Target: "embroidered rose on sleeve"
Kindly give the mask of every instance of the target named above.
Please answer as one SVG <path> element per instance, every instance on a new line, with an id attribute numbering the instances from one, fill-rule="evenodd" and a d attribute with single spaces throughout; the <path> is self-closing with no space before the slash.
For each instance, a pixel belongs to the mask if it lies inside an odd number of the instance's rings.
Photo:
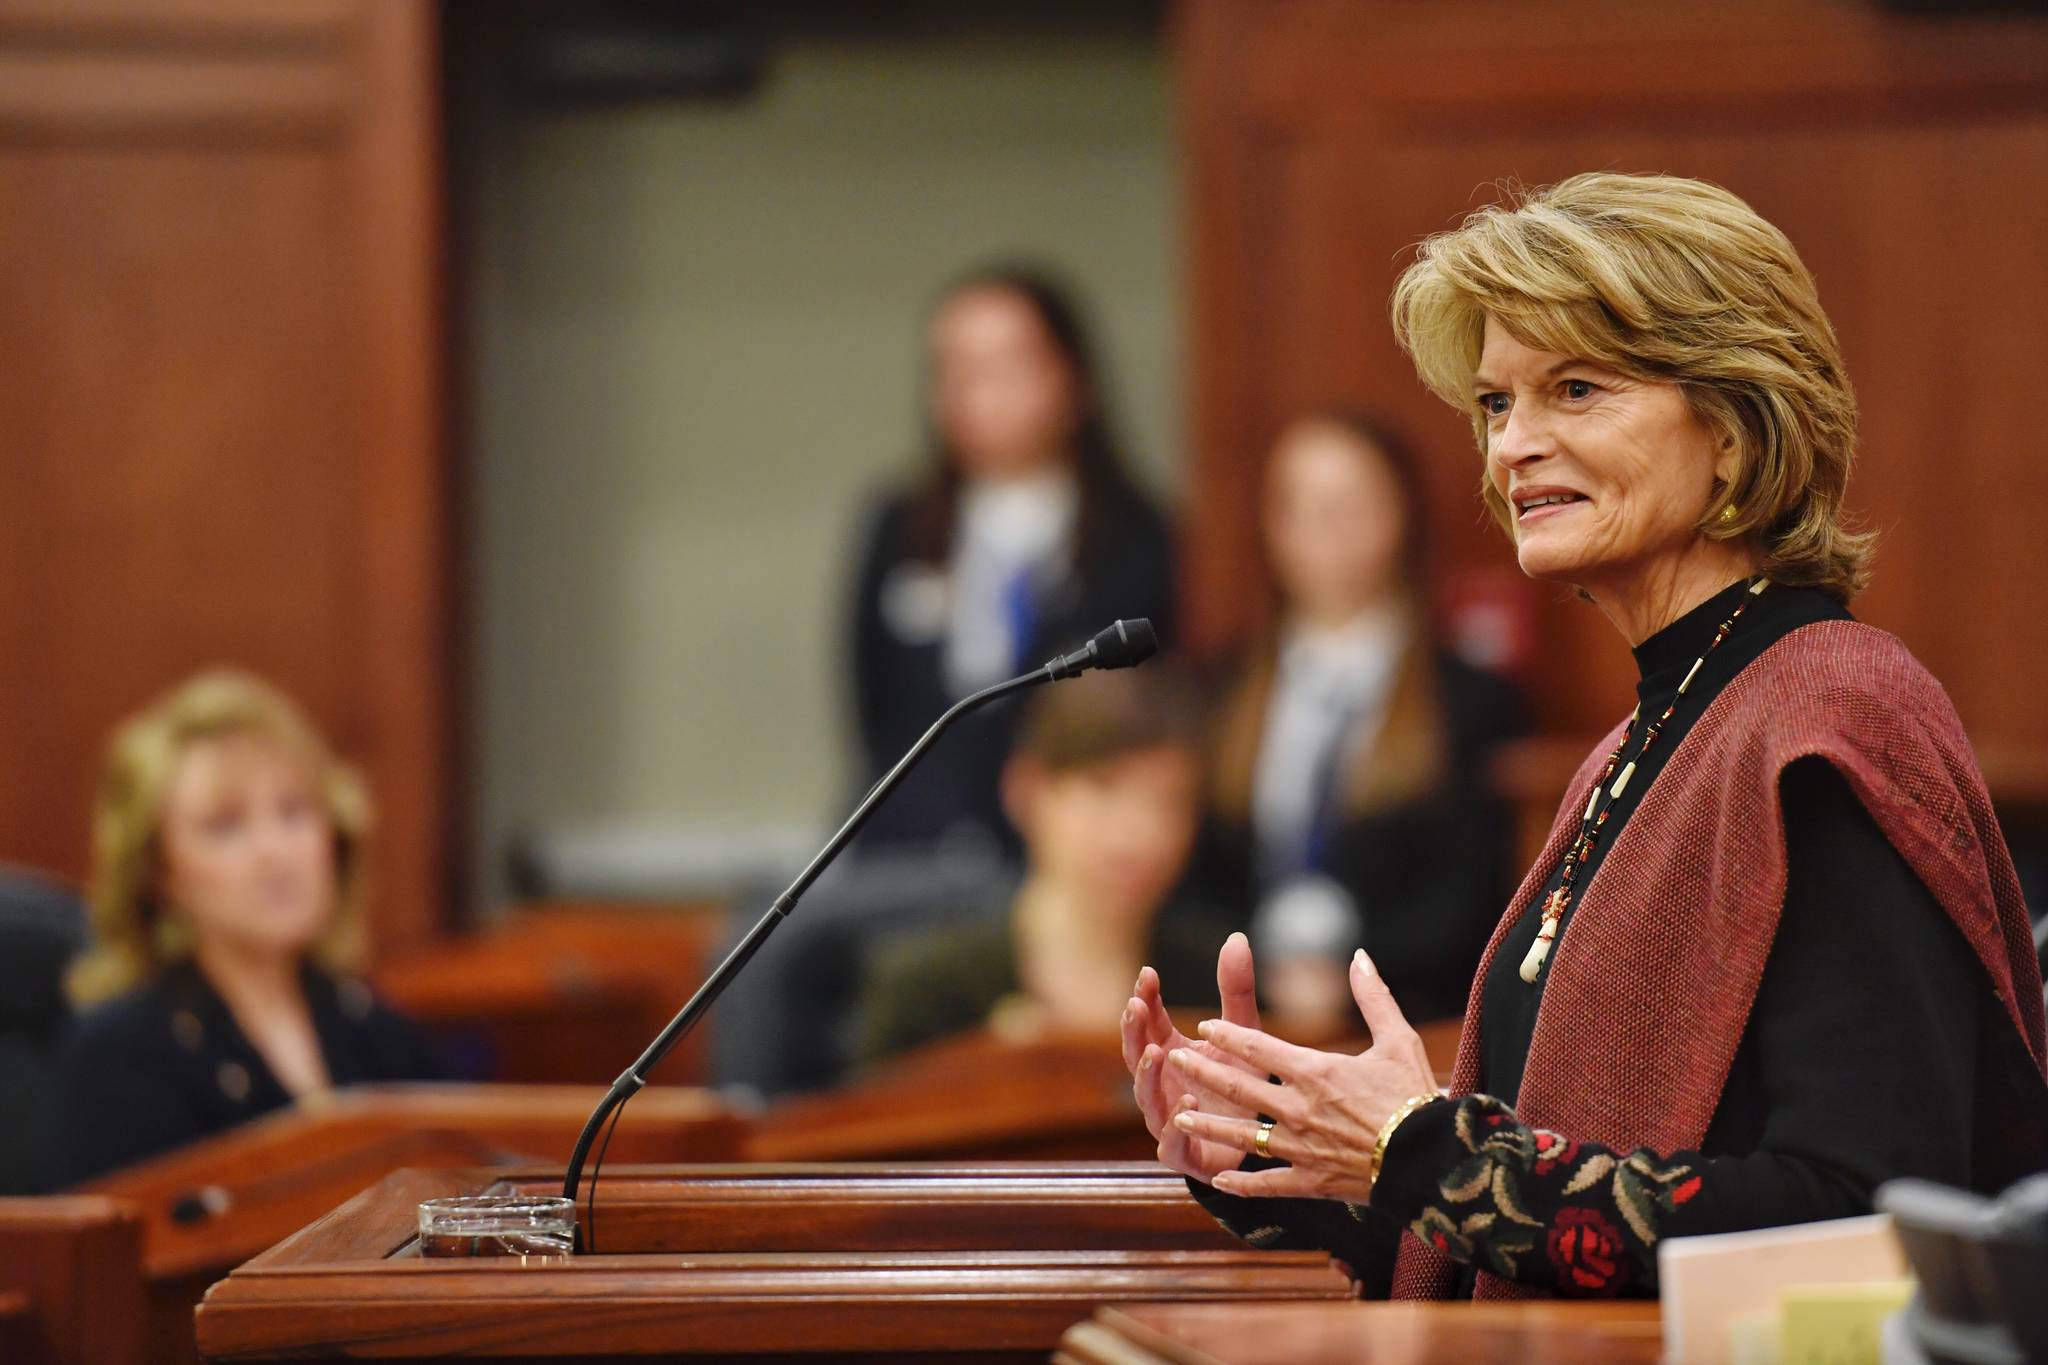
<path id="1" fill-rule="evenodd" d="M 1546 1255 L 1564 1281 L 1586 1295 L 1610 1292 L 1617 1287 L 1623 1249 L 1620 1232 L 1597 1209 L 1581 1206 L 1569 1206 L 1559 1209 L 1546 1236 Z"/>

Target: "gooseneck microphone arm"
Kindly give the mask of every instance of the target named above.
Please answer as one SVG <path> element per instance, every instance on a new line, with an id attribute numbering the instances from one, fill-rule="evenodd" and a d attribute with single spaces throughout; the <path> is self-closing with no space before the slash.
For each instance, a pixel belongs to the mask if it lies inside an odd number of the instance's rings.
<path id="1" fill-rule="evenodd" d="M 1141 663 L 1156 650 L 1156 640 L 1149 620 L 1118 621 L 1076 652 L 1054 658 L 1041 668 L 972 693 L 946 710 L 909 751 L 867 792 L 847 820 L 626 1071 L 617 1078 L 587 1120 L 576 1141 L 564 1176 L 563 1195 L 575 1201 L 584 1165 L 597 1134 L 615 1110 L 646 1084 L 648 1073 L 688 1034 L 791 912 L 798 901 L 840 853 L 937 738 L 961 716 L 1000 698 L 1096 668 L 1122 668 Z"/>

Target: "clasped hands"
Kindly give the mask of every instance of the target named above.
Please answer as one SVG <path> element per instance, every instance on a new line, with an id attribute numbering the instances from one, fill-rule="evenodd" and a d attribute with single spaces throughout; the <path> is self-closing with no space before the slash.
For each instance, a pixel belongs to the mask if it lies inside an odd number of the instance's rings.
<path id="1" fill-rule="evenodd" d="M 1373 1043 L 1357 1056 L 1293 1046 L 1260 1030 L 1251 948 L 1242 933 L 1230 935 L 1219 954 L 1217 976 L 1222 1018 L 1202 1023 L 1197 1041 L 1178 1032 L 1161 1001 L 1159 975 L 1144 967 L 1121 1019 L 1122 1053 L 1161 1163 L 1230 1195 L 1270 1197 L 1314 1197 L 1367 1202 L 1374 1177 L 1373 1154 L 1381 1127 L 1405 1101 L 1437 1087 L 1420 1039 L 1362 950 L 1350 962 L 1350 985 Z M 1264 1152 L 1288 1164 L 1263 1171 L 1240 1171 L 1243 1157 L 1257 1150 L 1261 1114 L 1273 1122 Z"/>

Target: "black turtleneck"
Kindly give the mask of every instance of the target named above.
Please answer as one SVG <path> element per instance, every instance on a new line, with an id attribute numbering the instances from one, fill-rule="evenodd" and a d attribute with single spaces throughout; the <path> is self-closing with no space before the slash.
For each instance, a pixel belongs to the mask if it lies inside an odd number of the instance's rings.
<path id="1" fill-rule="evenodd" d="M 1801 627 L 1821 621 L 1851 619 L 1844 605 L 1818 589 L 1773 586 L 1748 597 L 1750 579 L 1734 583 L 1636 646 L 1638 716 L 1621 759 L 1639 764 L 1575 878 L 1577 892 L 1560 925 L 1559 944 L 1569 928 L 1572 912 L 1597 873 L 1606 852 L 1685 735 L 1729 681 L 1779 639 Z M 1485 986 L 1481 1091 L 1513 1103 L 1517 1097 L 1547 972 L 1534 984 L 1521 981 L 1518 969 L 1540 926 L 1539 908 L 1562 879 L 1561 864 L 1502 943 Z M 1671 704 L 1692 665 L 1706 652 L 1718 627 L 1746 600 L 1747 606 L 1720 646 L 1714 648 L 1649 751 L 1638 759 L 1644 729 Z"/>

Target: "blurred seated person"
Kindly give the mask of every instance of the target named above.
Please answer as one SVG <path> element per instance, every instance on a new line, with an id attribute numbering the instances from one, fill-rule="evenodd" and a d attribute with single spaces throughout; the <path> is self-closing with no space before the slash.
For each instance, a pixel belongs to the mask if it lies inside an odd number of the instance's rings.
<path id="1" fill-rule="evenodd" d="M 878 949 L 869 966 L 857 1015 L 858 1057 L 869 1062 L 944 1036 L 990 1025 L 1006 1035 L 1114 1030 L 1138 966 L 1163 959 L 1185 964 L 1190 1006 L 1200 1003 L 1226 927 L 1220 916 L 1175 897 L 1200 820 L 1200 707 L 1191 689 L 1175 674 L 1158 665 L 1125 672 L 1095 673 L 1039 693 L 1002 778 L 1003 801 L 1026 846 L 1026 876 L 1006 909 L 984 907 L 949 924 L 912 933 Z"/>
<path id="2" fill-rule="evenodd" d="M 1410 456 L 1393 435 L 1362 415 L 1332 411 L 1305 415 L 1280 433 L 1267 469 L 1261 525 L 1276 596 L 1273 630 L 1243 658 L 1223 695 L 1216 721 L 1210 816 L 1200 863 L 1200 885 L 1223 902 L 1257 906 L 1250 926 L 1268 1005 L 1283 1029 L 1304 1037 L 1356 1025 L 1346 966 L 1354 950 L 1365 948 L 1418 1020 L 1457 1016 L 1508 884 L 1511 812 L 1488 788 L 1489 757 L 1521 728 L 1521 706 L 1512 687 L 1441 649 L 1432 628 L 1425 564 L 1421 491 Z"/>
<path id="3" fill-rule="evenodd" d="M 1116 618 L 1150 617 L 1164 645 L 1171 642 L 1175 576 L 1166 522 L 1126 471 L 1079 309 L 1060 287 L 1031 269 L 999 268 L 973 273 L 943 292 L 926 329 L 929 451 L 916 478 L 884 499 L 868 518 L 850 612 L 852 688 L 864 788 L 886 771 L 952 702 L 1075 647 Z M 1003 818 L 997 786 L 1017 726 L 1015 707 L 999 706 L 964 718 L 876 813 L 863 835 L 863 847 L 928 843 L 948 835 L 1015 854 L 1014 837 Z"/>
<path id="4" fill-rule="evenodd" d="M 359 778 L 336 759 L 300 709 L 272 687 L 240 673 L 210 672 L 189 680 L 125 723 L 114 736 L 97 793 L 89 913 L 95 942 L 71 974 L 72 995 L 85 1006 L 64 1054 L 65 1124 L 72 1178 L 82 1180 L 225 1130 L 243 1121 L 349 1084 L 441 1078 L 443 1069 L 425 1038 L 348 971 L 359 953 L 369 802 Z"/>

